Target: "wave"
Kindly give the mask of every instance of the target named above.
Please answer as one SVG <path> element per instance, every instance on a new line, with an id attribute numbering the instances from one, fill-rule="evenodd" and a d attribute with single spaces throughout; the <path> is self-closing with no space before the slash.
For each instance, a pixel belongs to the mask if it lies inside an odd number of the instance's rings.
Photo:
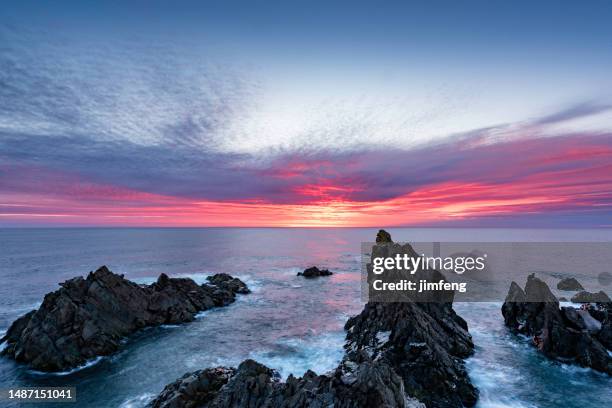
<path id="1" fill-rule="evenodd" d="M 83 364 L 70 370 L 59 372 L 45 372 L 34 370 L 28 370 L 29 373 L 40 376 L 66 376 L 86 369 L 96 365 L 100 362 L 106 357 L 100 356 L 90 360 Z"/>
<path id="2" fill-rule="evenodd" d="M 492 398 L 488 396 L 483 396 L 481 395 L 476 406 L 478 408 L 538 408 L 536 405 L 527 403 L 523 401 L 516 398 Z"/>
<path id="3" fill-rule="evenodd" d="M 298 376 L 303 375 L 308 369 L 320 374 L 328 372 L 336 368 L 342 359 L 344 352 L 343 347 L 345 334 L 343 331 L 336 333 L 330 333 L 314 336 L 306 336 L 302 338 L 298 338 L 284 339 L 277 342 L 277 346 L 274 350 L 263 352 L 257 352 L 251 353 L 249 357 L 265 365 L 278 371 L 282 378 L 285 379 L 291 374 Z"/>
<path id="4" fill-rule="evenodd" d="M 2 352 L 7 346 L 7 342 L 5 341 L 1 343 L 0 344 L 0 352 Z M 0 340 L 6 334 L 7 330 L 0 330 Z"/>
<path id="5" fill-rule="evenodd" d="M 145 406 L 151 401 L 152 401 L 155 395 L 151 393 L 144 393 L 128 399 L 121 403 L 120 408 L 140 408 Z"/>

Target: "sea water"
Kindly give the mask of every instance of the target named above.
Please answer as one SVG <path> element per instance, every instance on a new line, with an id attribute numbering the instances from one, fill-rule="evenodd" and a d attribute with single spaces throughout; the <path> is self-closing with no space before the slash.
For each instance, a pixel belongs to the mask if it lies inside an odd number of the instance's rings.
<path id="1" fill-rule="evenodd" d="M 174 277 L 189 277 L 201 283 L 211 274 L 225 272 L 243 279 L 253 291 L 228 307 L 210 310 L 200 314 L 194 322 L 146 329 L 126 339 L 120 351 L 112 356 L 94 360 L 82 367 L 65 373 L 46 374 L 34 371 L 5 358 L 0 358 L 0 389 L 18 386 L 76 386 L 78 407 L 143 407 L 168 384 L 187 372 L 218 365 L 235 366 L 247 358 L 253 358 L 277 370 L 285 378 L 290 374 L 301 376 L 308 368 L 322 374 L 335 368 L 343 355 L 344 334 L 343 327 L 348 317 L 360 312 L 363 306 L 360 296 L 360 243 L 374 240 L 377 229 L 253 229 L 213 228 L 206 229 L 0 229 L 0 333 L 4 332 L 13 320 L 38 306 L 45 293 L 56 290 L 59 282 L 88 272 L 104 265 L 134 281 L 151 284 L 162 272 Z M 550 361 L 539 354 L 526 339 L 510 334 L 504 326 L 499 303 L 457 303 L 455 308 L 468 321 L 477 351 L 466 363 L 472 382 L 482 391 L 478 407 L 607 407 L 612 399 L 612 379 L 591 370 Z M 612 230 L 399 229 L 390 228 L 393 239 L 400 241 L 612 241 Z M 303 279 L 295 274 L 309 266 L 329 268 L 335 275 L 317 279 Z"/>

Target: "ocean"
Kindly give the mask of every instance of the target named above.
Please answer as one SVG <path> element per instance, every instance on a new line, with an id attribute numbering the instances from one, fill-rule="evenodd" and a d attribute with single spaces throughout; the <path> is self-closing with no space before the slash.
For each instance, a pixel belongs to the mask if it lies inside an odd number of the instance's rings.
<path id="1" fill-rule="evenodd" d="M 18 317 L 39 306 L 45 293 L 58 289 L 58 283 L 106 265 L 113 271 L 141 283 L 152 283 L 162 271 L 172 277 L 190 277 L 199 282 L 214 273 L 224 272 L 243 279 L 253 291 L 230 306 L 204 312 L 193 322 L 182 325 L 150 328 L 128 338 L 118 354 L 93 361 L 85 367 L 65 373 L 47 374 L 33 371 L 6 358 L 0 358 L 0 389 L 17 386 L 76 386 L 78 407 L 142 407 L 166 385 L 187 372 L 216 365 L 234 366 L 246 358 L 253 358 L 277 370 L 286 378 L 290 373 L 300 376 L 308 369 L 323 373 L 336 367 L 343 355 L 344 324 L 349 317 L 360 312 L 363 306 L 360 294 L 360 243 L 374 240 L 377 228 L 349 228 L 293 229 L 287 228 L 129 229 L 0 229 L 0 335 Z M 500 302 L 456 303 L 454 308 L 467 320 L 477 351 L 466 363 L 471 378 L 482 394 L 477 407 L 605 407 L 612 401 L 612 379 L 595 371 L 548 360 L 531 347 L 528 339 L 512 335 L 504 328 Z M 395 241 L 565 242 L 598 241 L 612 242 L 612 230 L 442 229 L 388 228 Z M 296 277 L 297 272 L 314 265 L 331 269 L 334 276 L 312 280 Z"/>

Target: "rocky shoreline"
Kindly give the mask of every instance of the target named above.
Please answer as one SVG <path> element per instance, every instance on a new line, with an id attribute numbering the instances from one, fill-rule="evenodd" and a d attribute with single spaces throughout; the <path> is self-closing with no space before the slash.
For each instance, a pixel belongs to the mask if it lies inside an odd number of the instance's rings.
<path id="1" fill-rule="evenodd" d="M 571 307 L 561 307 L 547 284 L 532 274 L 528 278 L 524 291 L 516 282 L 512 283 L 502 309 L 505 324 L 514 332 L 532 337 L 533 344 L 545 355 L 550 358 L 573 363 L 612 375 L 612 358 L 607 350 L 612 349 L 612 320 L 611 303 L 599 303 L 595 305 L 586 304 L 579 309 Z"/>
<path id="2" fill-rule="evenodd" d="M 16 320 L 9 328 L 0 343 L 7 342 L 2 354 L 26 364 L 37 370 L 48 372 L 64 371 L 78 367 L 96 357 L 110 355 L 118 350 L 122 339 L 145 327 L 188 322 L 194 320 L 197 313 L 216 307 L 225 306 L 235 301 L 236 295 L 250 293 L 248 287 L 241 281 L 226 274 L 218 274 L 208 278 L 208 283 L 200 285 L 188 278 L 170 278 L 163 273 L 152 285 L 140 285 L 130 281 L 103 266 L 94 272 L 90 272 L 86 278 L 76 277 L 60 284 L 61 288 L 46 295 L 39 309 L 30 312 Z"/>
<path id="3" fill-rule="evenodd" d="M 476 405 L 478 390 L 472 385 L 462 361 L 473 353 L 474 347 L 466 322 L 452 310 L 452 302 L 440 303 L 426 302 L 382 303 L 369 301 L 360 314 L 348 320 L 345 326 L 346 337 L 344 358 L 336 369 L 321 375 L 308 371 L 300 378 L 290 375 L 284 383 L 275 371 L 253 360 L 245 360 L 236 368 L 220 367 L 204 369 L 187 374 L 167 386 L 148 406 L 155 408 L 202 407 L 284 407 L 288 408 L 333 406 L 349 408 L 384 407 L 418 407 L 433 406 L 443 408 L 451 408 Z M 381 231 L 377 238 L 377 247 L 392 246 L 395 252 L 399 249 L 388 233 Z M 401 246 L 408 251 L 413 251 L 409 246 Z"/>

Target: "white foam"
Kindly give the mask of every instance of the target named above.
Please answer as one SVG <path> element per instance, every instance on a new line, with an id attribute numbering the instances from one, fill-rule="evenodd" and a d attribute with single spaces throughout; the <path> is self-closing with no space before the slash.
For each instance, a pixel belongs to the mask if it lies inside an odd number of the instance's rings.
<path id="1" fill-rule="evenodd" d="M 191 279 L 200 285 L 201 285 L 208 282 L 207 278 L 215 274 L 213 273 L 208 273 L 202 272 L 204 273 L 194 273 L 180 274 L 172 276 L 172 277 L 179 278 L 187 278 Z"/>
<path id="2" fill-rule="evenodd" d="M 210 308 L 209 310 L 205 310 L 197 313 L 194 317 L 195 319 L 199 319 L 204 317 L 209 314 L 210 314 L 211 310 Z"/>
<path id="3" fill-rule="evenodd" d="M 295 350 L 292 354 L 271 352 L 257 352 L 251 353 L 250 358 L 278 371 L 282 378 L 285 379 L 291 374 L 297 376 L 301 376 L 309 369 L 319 374 L 328 372 L 336 368 L 340 362 L 344 354 L 343 346 L 344 342 L 344 332 L 338 333 L 330 333 L 318 336 L 311 336 L 304 338 L 296 338 L 279 341 L 279 345 Z"/>
<path id="4" fill-rule="evenodd" d="M 256 293 L 260 291 L 263 286 L 262 282 L 258 280 L 253 278 L 249 275 L 235 275 L 237 276 L 231 275 L 243 281 L 247 286 L 252 293 Z"/>
<path id="5" fill-rule="evenodd" d="M 7 346 L 7 342 L 5 341 L 0 344 L 0 352 L 2 352 Z M 5 336 L 5 335 L 7 331 L 5 330 L 0 330 L 0 339 Z"/>
<path id="6" fill-rule="evenodd" d="M 180 325 L 176 324 L 166 324 L 158 326 L 163 329 L 172 329 L 180 327 Z"/>
<path id="7" fill-rule="evenodd" d="M 390 338 L 391 331 L 383 331 L 381 332 L 377 332 L 376 335 L 376 339 L 378 343 L 378 345 L 383 345 L 389 341 L 389 336 Z"/>
<path id="8" fill-rule="evenodd" d="M 140 408 L 145 406 L 151 401 L 152 401 L 155 395 L 150 393 L 145 393 L 126 400 L 118 407 L 121 408 Z"/>
<path id="9" fill-rule="evenodd" d="M 504 399 L 500 398 L 492 398 L 486 395 L 480 395 L 477 406 L 479 408 L 537 408 L 537 406 L 532 404 L 528 404 L 523 401 L 513 398 Z"/>
<path id="10" fill-rule="evenodd" d="M 29 373 L 37 375 L 46 376 L 66 376 L 93 366 L 97 364 L 104 359 L 103 355 L 95 358 L 88 361 L 84 364 L 67 371 L 59 372 L 44 372 L 33 370 L 28 370 Z"/>

